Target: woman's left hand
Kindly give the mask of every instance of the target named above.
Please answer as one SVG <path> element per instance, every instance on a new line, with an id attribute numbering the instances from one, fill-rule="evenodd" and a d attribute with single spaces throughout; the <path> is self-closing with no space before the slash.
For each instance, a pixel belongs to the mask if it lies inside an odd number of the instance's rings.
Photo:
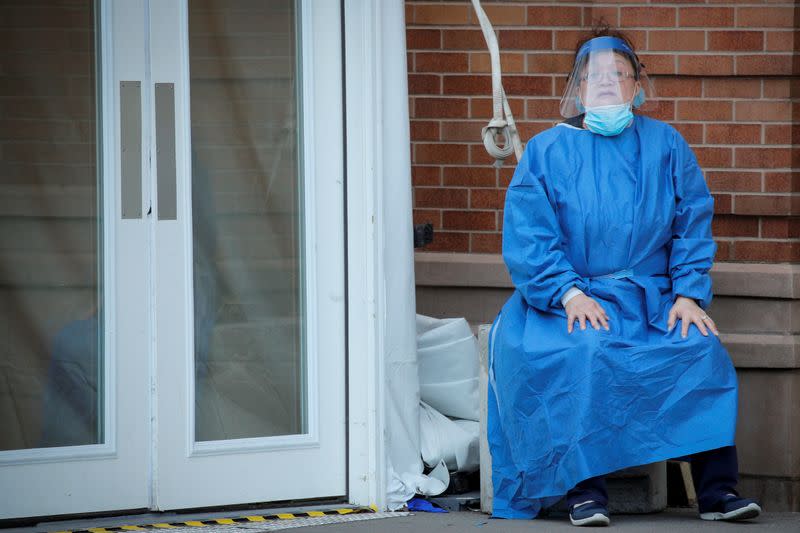
<path id="1" fill-rule="evenodd" d="M 720 335 L 714 322 L 696 303 L 693 299 L 681 296 L 677 296 L 674 304 L 670 310 L 668 318 L 668 329 L 671 331 L 679 318 L 682 322 L 682 338 L 687 337 L 690 324 L 694 323 L 704 336 L 708 336 L 709 328 L 716 336 Z"/>

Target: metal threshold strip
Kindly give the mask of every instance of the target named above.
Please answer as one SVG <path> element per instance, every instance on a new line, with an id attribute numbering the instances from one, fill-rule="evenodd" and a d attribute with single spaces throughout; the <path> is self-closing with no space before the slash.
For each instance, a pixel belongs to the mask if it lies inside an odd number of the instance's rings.
<path id="1" fill-rule="evenodd" d="M 250 525 L 249 530 L 254 525 L 265 526 L 270 523 L 303 519 L 318 519 L 338 517 L 351 517 L 355 515 L 395 515 L 399 516 L 406 513 L 378 513 L 376 509 L 371 507 L 346 507 L 343 508 L 285 513 L 248 515 L 231 518 L 208 518 L 200 520 L 182 520 L 178 521 L 115 526 L 111 527 L 93 527 L 82 529 L 69 529 L 54 531 L 50 533 L 105 533 L 135 531 L 170 530 L 174 533 L 179 533 L 175 530 L 227 526 L 243 526 Z M 262 530 L 276 529 L 263 527 Z"/>

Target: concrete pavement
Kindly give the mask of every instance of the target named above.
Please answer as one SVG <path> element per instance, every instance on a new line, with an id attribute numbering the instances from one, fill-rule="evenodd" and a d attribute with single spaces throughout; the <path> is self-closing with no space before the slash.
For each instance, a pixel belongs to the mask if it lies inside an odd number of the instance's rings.
<path id="1" fill-rule="evenodd" d="M 301 528 L 302 533 L 368 532 L 373 533 L 450 533 L 473 532 L 477 533 L 552 532 L 598 531 L 598 528 L 578 528 L 571 525 L 567 517 L 526 520 L 507 520 L 491 519 L 486 515 L 476 512 L 452 512 L 447 514 L 419 513 L 404 517 Z M 709 522 L 700 520 L 692 509 L 671 509 L 664 512 L 646 515 L 612 515 L 611 527 L 603 530 L 609 532 L 666 533 L 721 532 L 747 533 L 767 531 L 774 532 L 800 533 L 800 513 L 765 513 L 755 520 L 737 523 Z"/>
<path id="2" fill-rule="evenodd" d="M 296 528 L 299 533 L 455 533 L 470 532 L 481 533 L 550 532 L 577 532 L 591 528 L 577 528 L 571 525 L 566 515 L 532 520 L 509 520 L 491 519 L 481 512 L 461 511 L 444 514 L 421 513 L 337 524 L 317 525 Z M 611 515 L 611 527 L 603 530 L 609 532 L 664 533 L 729 532 L 746 533 L 767 531 L 774 532 L 800 533 L 800 513 L 765 513 L 755 520 L 737 523 L 701 521 L 694 509 L 680 509 L 669 509 L 665 512 L 642 515 Z M 237 516 L 242 513 L 217 512 L 197 514 L 154 513 L 124 517 L 88 518 L 69 522 L 45 523 L 35 527 L 0 529 L 0 533 L 36 533 L 46 531 L 73 531 L 90 528 L 106 528 L 129 524 L 147 524 L 159 522 L 175 522 Z M 259 525 L 266 522 L 257 523 L 207 526 L 203 527 L 182 527 L 170 530 L 175 533 L 192 533 L 199 529 L 208 533 L 256 533 L 273 529 Z M 299 526 L 299 521 L 292 524 L 293 520 L 280 520 L 283 526 Z M 247 514 L 259 514 L 250 510 Z M 299 512 L 295 509 L 286 512 Z M 266 515 L 276 511 L 272 509 Z"/>

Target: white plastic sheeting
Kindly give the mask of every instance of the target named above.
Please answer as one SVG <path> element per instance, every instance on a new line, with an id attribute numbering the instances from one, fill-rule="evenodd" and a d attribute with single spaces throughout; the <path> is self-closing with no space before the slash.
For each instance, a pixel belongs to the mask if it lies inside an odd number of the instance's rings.
<path id="1" fill-rule="evenodd" d="M 377 154 L 381 175 L 379 191 L 383 227 L 392 234 L 383 236 L 383 254 L 377 266 L 385 281 L 378 299 L 383 305 L 378 334 L 383 336 L 385 375 L 385 395 L 387 467 L 387 507 L 391 510 L 400 509 L 415 494 L 436 495 L 444 491 L 449 483 L 449 473 L 443 464 L 429 476 L 423 475 L 423 465 L 420 453 L 420 405 L 415 326 L 415 300 L 410 163 L 408 147 L 410 143 L 405 43 L 404 5 L 401 0 L 380 3 L 379 19 L 374 22 L 380 25 L 380 63 L 374 67 L 380 76 L 380 116 L 375 118 L 375 126 L 383 140 L 383 145 L 396 147 Z"/>
<path id="2" fill-rule="evenodd" d="M 436 319 L 417 314 L 417 350 L 419 365 L 420 390 L 421 400 L 445 415 L 456 418 L 475 421 L 479 420 L 478 374 L 479 370 L 478 349 L 477 341 L 466 320 L 462 318 Z"/>
<path id="3" fill-rule="evenodd" d="M 414 366 L 419 368 L 416 377 L 405 371 L 409 365 L 400 366 L 396 361 L 392 367 L 403 370 L 404 383 L 399 380 L 400 373 L 389 374 L 396 377 L 388 391 L 394 396 L 386 399 L 389 409 L 402 405 L 419 416 L 415 422 L 397 410 L 389 410 L 388 424 L 402 432 L 400 424 L 404 424 L 406 436 L 395 434 L 395 440 L 390 442 L 389 484 L 387 488 L 389 509 L 400 509 L 414 494 L 435 495 L 444 491 L 449 485 L 449 471 L 472 472 L 479 469 L 478 379 L 479 363 L 477 341 L 465 319 L 437 319 L 417 314 L 417 357 Z M 392 442 L 400 442 L 403 437 L 406 442 L 416 440 L 420 446 L 412 449 L 427 467 L 435 469 L 428 475 L 423 475 L 421 470 L 396 470 L 391 467 L 392 454 L 402 455 L 391 447 Z M 416 407 L 409 405 L 413 399 L 419 402 Z M 393 421 L 392 416 L 402 417 Z"/>
<path id="4" fill-rule="evenodd" d="M 477 341 L 467 321 L 462 318 L 438 319 L 417 314 L 417 348 L 421 404 L 420 422 L 421 440 L 421 452 L 424 464 L 431 467 L 444 461 L 450 471 L 471 472 L 479 469 L 479 358 Z"/>
<path id="5" fill-rule="evenodd" d="M 383 218 L 375 226 L 383 229 L 375 237 L 382 251 L 377 257 L 375 271 L 383 282 L 376 295 L 377 310 L 375 335 L 382 341 L 384 376 L 385 433 L 386 457 L 386 505 L 389 510 L 399 509 L 416 494 L 435 495 L 444 491 L 450 481 L 446 459 L 456 466 L 472 462 L 470 446 L 457 452 L 446 446 L 441 446 L 441 459 L 430 475 L 424 475 L 420 437 L 420 393 L 415 324 L 415 293 L 413 252 L 410 154 L 406 148 L 410 143 L 405 38 L 404 6 L 401 0 L 379 3 L 374 22 L 381 29 L 374 45 L 380 49 L 379 63 L 374 65 L 378 114 L 373 120 L 375 135 L 382 139 L 381 146 L 394 148 L 379 151 L 373 155 L 379 179 L 375 185 L 376 216 Z M 477 348 L 472 337 L 474 356 L 469 371 L 453 368 L 440 382 L 433 378 L 425 380 L 425 397 L 451 415 L 478 420 L 477 378 L 478 366 Z M 455 333 L 453 346 L 464 351 L 468 343 L 463 327 L 451 325 Z M 455 403 L 443 397 L 455 391 L 466 396 Z M 437 373 L 435 357 L 431 357 L 433 373 Z M 426 361 L 423 374 L 432 375 Z M 355 139 L 358 132 L 347 132 Z"/>
<path id="6" fill-rule="evenodd" d="M 449 471 L 470 472 L 478 470 L 480 465 L 479 450 L 479 423 L 471 420 L 452 420 L 422 401 L 420 419 L 421 443 L 421 452 L 423 461 L 427 466 L 432 467 L 444 462 Z"/>
<path id="7" fill-rule="evenodd" d="M 391 510 L 396 510 L 404 507 L 407 502 L 417 494 L 432 496 L 440 494 L 446 490 L 449 484 L 449 472 L 446 464 L 442 461 L 427 475 L 417 472 L 396 472 L 389 464 L 387 494 L 387 507 Z"/>

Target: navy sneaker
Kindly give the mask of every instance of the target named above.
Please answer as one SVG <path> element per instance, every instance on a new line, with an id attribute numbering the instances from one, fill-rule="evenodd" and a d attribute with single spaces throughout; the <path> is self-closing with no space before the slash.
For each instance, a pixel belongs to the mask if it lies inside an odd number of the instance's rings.
<path id="1" fill-rule="evenodd" d="M 607 508 L 594 501 L 591 500 L 575 505 L 570 509 L 570 520 L 573 526 L 608 526 L 610 522 Z"/>
<path id="2" fill-rule="evenodd" d="M 750 519 L 757 517 L 762 512 L 760 507 L 753 499 L 742 498 L 733 494 L 728 494 L 705 512 L 700 512 L 700 518 L 704 520 L 715 520 L 736 521 Z"/>

